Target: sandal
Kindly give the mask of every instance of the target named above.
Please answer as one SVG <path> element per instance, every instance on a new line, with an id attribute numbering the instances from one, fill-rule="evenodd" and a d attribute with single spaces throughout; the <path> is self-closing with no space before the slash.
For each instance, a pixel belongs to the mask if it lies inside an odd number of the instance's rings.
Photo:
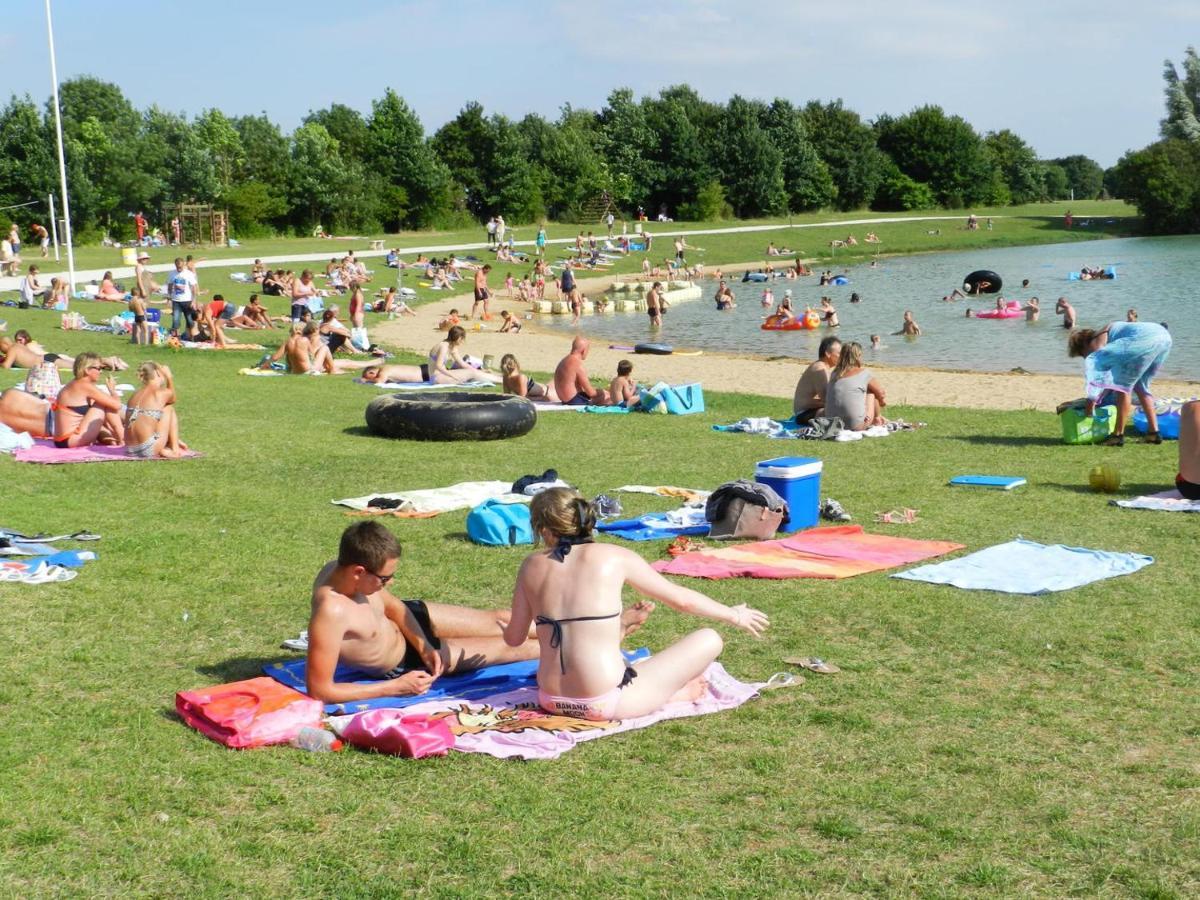
<path id="1" fill-rule="evenodd" d="M 787 687 L 797 686 L 803 684 L 805 680 L 804 676 L 795 674 L 790 672 L 779 672 L 774 674 L 764 683 L 760 687 L 760 691 L 767 691 Z"/>
<path id="2" fill-rule="evenodd" d="M 793 665 L 820 674 L 835 674 L 841 671 L 836 665 L 830 664 L 818 657 L 792 657 L 783 659 L 784 664 Z"/>
<path id="3" fill-rule="evenodd" d="M 909 508 L 905 508 L 902 510 L 893 510 L 886 512 L 875 514 L 875 522 L 885 524 L 914 524 L 917 520 L 917 514 L 920 510 Z"/>
<path id="4" fill-rule="evenodd" d="M 1118 447 L 1124 447 L 1124 434 L 1113 434 L 1100 443 L 1101 446 Z"/>
<path id="5" fill-rule="evenodd" d="M 1154 431 L 1149 431 L 1144 434 L 1140 442 L 1144 444 L 1159 445 L 1163 443 L 1163 439 L 1158 430 Z"/>
<path id="6" fill-rule="evenodd" d="M 667 547 L 667 552 L 670 556 L 675 557 L 688 553 L 704 549 L 708 546 L 702 542 L 693 540 L 686 536 L 679 536 Z"/>

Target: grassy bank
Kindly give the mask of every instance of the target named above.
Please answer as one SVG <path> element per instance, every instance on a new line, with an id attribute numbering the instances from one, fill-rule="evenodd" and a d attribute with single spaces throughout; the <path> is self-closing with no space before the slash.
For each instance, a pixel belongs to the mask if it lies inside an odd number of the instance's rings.
<path id="1" fill-rule="evenodd" d="M 30 326 L 55 351 L 90 349 L 168 361 L 178 376 L 183 437 L 206 456 L 180 463 L 35 467 L 0 458 L 8 528 L 103 533 L 98 559 L 67 585 L 0 587 L 0 882 L 6 895 L 382 896 L 667 895 L 1195 896 L 1200 884 L 1195 678 L 1200 652 L 1193 583 L 1198 517 L 1120 511 L 1086 488 L 1087 469 L 1098 460 L 1119 460 L 1129 495 L 1165 486 L 1174 474 L 1175 447 L 1074 448 L 1061 445 L 1050 414 L 894 409 L 929 428 L 861 444 L 784 445 L 761 438 L 713 433 L 709 424 L 781 412 L 778 401 L 711 393 L 708 413 L 693 417 L 544 416 L 530 435 L 513 441 L 438 446 L 380 440 L 362 432 L 362 409 L 375 392 L 340 378 L 250 379 L 234 374 L 256 354 L 151 351 L 137 355 L 108 335 L 48 332 L 46 314 L 8 310 L 11 329 Z M 922 512 L 905 536 L 958 540 L 973 550 L 1014 537 L 1152 554 L 1157 562 L 1139 574 L 1044 598 L 971 593 L 871 575 L 840 582 L 746 580 L 697 585 L 719 599 L 766 609 L 773 625 L 762 643 L 727 632 L 726 667 L 741 679 L 766 679 L 790 654 L 818 654 L 843 666 L 842 674 L 769 695 L 736 711 L 601 739 L 550 763 L 525 764 L 464 755 L 418 763 L 356 753 L 313 757 L 290 749 L 226 752 L 183 726 L 171 714 L 174 691 L 252 676 L 305 624 L 310 580 L 348 522 L 330 498 L 482 478 L 514 478 L 552 466 L 590 495 L 633 480 L 707 487 L 752 473 L 755 461 L 795 451 L 822 457 L 825 488 L 869 528 L 873 511 L 912 505 Z M 403 594 L 487 607 L 507 604 L 522 549 L 483 549 L 465 540 L 462 513 L 392 524 L 406 547 L 397 582 Z M 1012 493 L 952 491 L 946 479 L 968 471 L 1022 474 L 1030 484 Z M 697 624 L 664 609 L 638 637 L 656 649 Z M 667 508 L 667 501 L 625 496 L 631 514 Z M 629 545 L 655 559 L 661 543 Z"/>
<path id="2" fill-rule="evenodd" d="M 341 256 L 349 249 L 365 250 L 370 240 L 383 240 L 387 247 L 453 246 L 485 242 L 483 226 L 455 231 L 365 235 L 352 239 L 275 238 L 243 240 L 239 247 L 153 248 L 154 261 L 168 261 L 177 252 L 191 252 L 209 259 L 284 256 L 318 253 Z M 1047 241 L 1046 237 L 1030 240 L 1036 233 L 1061 230 L 1063 214 L 1069 205 L 1077 220 L 1090 218 L 1117 219 L 1113 222 L 1100 221 L 1063 235 L 1063 240 L 1129 234 L 1135 229 L 1135 209 L 1121 201 L 1088 201 L 1072 204 L 1055 203 L 973 210 L 984 221 L 988 215 L 1033 219 L 1019 234 L 1011 230 L 1007 239 L 1025 243 Z M 781 230 L 775 241 L 791 241 L 791 245 L 809 243 L 812 254 L 829 250 L 827 242 L 842 235 L 837 227 L 801 238 L 791 238 L 787 233 L 789 226 L 870 218 L 898 218 L 907 215 L 945 215 L 965 219 L 969 211 L 934 210 L 892 214 L 863 211 L 849 213 L 819 212 L 779 218 L 702 223 L 645 223 L 649 231 L 690 231 L 746 225 L 756 226 L 779 225 Z M 912 233 L 913 247 L 890 246 L 881 226 L 870 226 L 886 240 L 882 252 L 908 252 L 914 249 L 957 249 L 956 231 L 963 230 L 963 236 L 979 236 L 980 232 L 965 233 L 961 222 L 930 225 L 918 230 L 922 236 L 927 229 L 940 227 L 944 241 L 917 241 L 917 232 Z M 83 269 L 120 266 L 120 250 L 88 246 L 75 248 L 76 268 Z M 602 230 L 600 223 L 553 223 L 547 225 L 549 239 L 572 238 L 581 230 Z M 754 258 L 762 254 L 771 235 L 756 235 L 748 246 Z M 533 241 L 537 225 L 521 225 L 515 229 L 517 241 Z M 718 258 L 717 262 L 745 261 L 746 257 Z M 39 262 L 27 250 L 25 262 Z M 858 228 L 860 241 L 867 228 Z M 996 240 L 1004 240 L 1000 234 L 993 235 Z M 865 254 L 872 248 L 859 247 Z"/>

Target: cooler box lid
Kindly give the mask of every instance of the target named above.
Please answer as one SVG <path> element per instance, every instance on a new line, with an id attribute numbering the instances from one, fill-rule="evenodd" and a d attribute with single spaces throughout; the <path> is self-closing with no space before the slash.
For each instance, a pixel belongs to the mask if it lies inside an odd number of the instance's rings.
<path id="1" fill-rule="evenodd" d="M 758 462 L 755 471 L 756 477 L 763 477 L 785 479 L 797 479 L 821 474 L 822 466 L 822 460 L 818 458 L 802 457 L 781 457 Z"/>

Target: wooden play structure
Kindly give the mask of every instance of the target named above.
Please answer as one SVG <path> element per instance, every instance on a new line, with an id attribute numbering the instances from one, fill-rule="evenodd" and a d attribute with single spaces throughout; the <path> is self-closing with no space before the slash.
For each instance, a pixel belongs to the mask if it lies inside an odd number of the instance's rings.
<path id="1" fill-rule="evenodd" d="M 162 220 L 168 225 L 164 230 L 168 240 L 176 240 L 175 223 L 178 223 L 178 244 L 183 245 L 203 245 L 226 246 L 228 242 L 228 210 L 216 210 L 212 204 L 182 203 L 164 204 Z"/>

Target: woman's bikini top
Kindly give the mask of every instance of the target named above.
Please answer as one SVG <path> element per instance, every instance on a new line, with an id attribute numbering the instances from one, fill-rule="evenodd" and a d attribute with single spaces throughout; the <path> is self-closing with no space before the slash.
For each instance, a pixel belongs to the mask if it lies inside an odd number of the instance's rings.
<path id="1" fill-rule="evenodd" d="M 534 621 L 537 626 L 548 625 L 552 628 L 549 642 L 551 649 L 559 649 L 560 661 L 560 673 L 565 674 L 565 661 L 562 646 L 563 634 L 562 625 L 575 622 L 604 620 L 620 617 L 621 613 L 617 612 L 609 615 L 574 617 L 570 618 L 556 619 L 542 615 L 536 616 Z"/>

